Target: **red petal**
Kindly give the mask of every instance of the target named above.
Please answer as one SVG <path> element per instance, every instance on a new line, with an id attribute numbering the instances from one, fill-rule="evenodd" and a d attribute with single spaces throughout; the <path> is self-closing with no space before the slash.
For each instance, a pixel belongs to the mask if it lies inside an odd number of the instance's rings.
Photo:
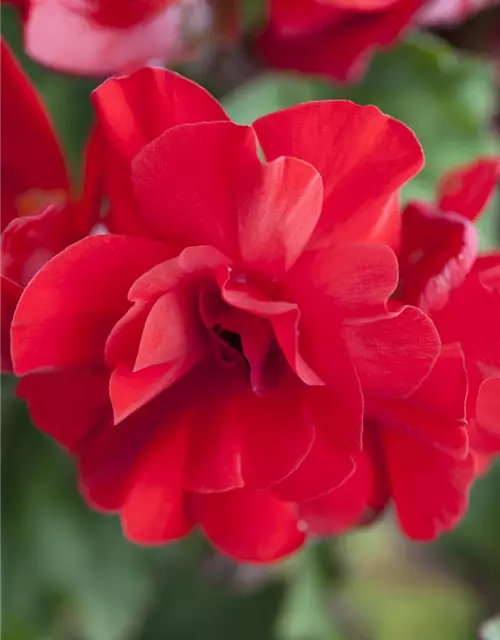
<path id="1" fill-rule="evenodd" d="M 420 203 L 412 203 L 403 210 L 402 240 L 399 254 L 400 276 L 397 298 L 407 304 L 414 304 L 427 311 L 443 308 L 448 301 L 450 291 L 460 285 L 474 264 L 478 247 L 478 235 L 473 225 L 463 217 L 451 214 L 444 214 L 430 206 Z"/>
<path id="2" fill-rule="evenodd" d="M 368 415 L 383 424 L 392 426 L 402 433 L 456 457 L 463 459 L 468 455 L 469 446 L 465 417 L 465 407 L 467 392 L 467 379 L 464 366 L 463 354 L 457 345 L 446 345 L 441 353 L 430 373 L 415 392 L 405 399 L 396 398 L 390 399 L 368 397 L 366 411 Z"/>
<path id="3" fill-rule="evenodd" d="M 321 177 L 311 165 L 295 158 L 280 157 L 268 164 L 261 164 L 255 174 L 245 176 L 245 197 L 241 203 L 238 213 L 238 232 L 241 255 L 246 267 L 276 277 L 287 271 L 295 262 L 310 239 L 321 213 L 323 198 L 323 193 Z"/>
<path id="4" fill-rule="evenodd" d="M 243 198 L 253 197 L 254 192 L 241 192 L 245 176 L 254 173 L 260 164 L 257 154 L 255 137 L 251 128 L 243 127 L 227 122 L 212 122 L 172 128 L 144 148 L 134 160 L 132 176 L 142 219 L 157 237 L 177 244 L 180 250 L 186 246 L 201 245 L 212 245 L 230 257 L 237 256 L 237 214 Z M 197 150 L 195 154 L 191 153 L 192 148 Z"/>
<path id="5" fill-rule="evenodd" d="M 1 85 L 3 97 L 1 107 L 1 120 L 2 136 L 1 145 L 2 167 L 2 192 L 6 187 L 13 198 L 31 190 L 69 190 L 69 180 L 60 146 L 51 123 L 40 100 L 27 77 L 17 63 L 5 42 L 1 42 Z M 10 221 L 2 216 L 3 227 Z"/>
<path id="6" fill-rule="evenodd" d="M 92 98 L 96 113 L 107 139 L 123 158 L 129 161 L 147 144 L 171 128 L 181 124 L 228 120 L 227 116 L 218 102 L 204 89 L 192 81 L 171 71 L 159 68 L 146 67 L 128 76 L 109 79 L 94 91 Z"/>
<path id="7" fill-rule="evenodd" d="M 35 373 L 22 378 L 17 388 L 17 395 L 26 400 L 33 422 L 40 430 L 49 435 L 70 451 L 76 451 L 93 431 L 109 423 L 111 411 L 108 395 L 108 386 L 109 374 L 103 369 L 82 368 L 78 368 Z"/>
<path id="8" fill-rule="evenodd" d="M 427 375 L 439 354 L 441 346 L 438 333 L 430 319 L 418 309 L 411 307 L 403 307 L 398 313 L 365 322 L 345 322 L 342 333 L 347 345 L 349 355 L 355 367 L 364 391 L 385 396 L 402 396 L 407 395 L 416 389 Z"/>
<path id="9" fill-rule="evenodd" d="M 195 351 L 201 351 L 204 345 L 205 329 L 198 315 L 197 298 L 190 292 L 176 290 L 163 295 L 154 303 L 146 319 L 140 341 L 134 366 L 134 372 L 152 366 L 178 361 L 187 357 Z"/>
<path id="10" fill-rule="evenodd" d="M 196 363 L 198 354 L 190 354 L 185 358 L 167 363 L 153 366 L 137 371 L 132 371 L 125 367 L 119 367 L 112 372 L 109 387 L 109 394 L 113 408 L 114 420 L 115 425 L 129 417 L 152 400 L 168 389 L 185 376 Z"/>
<path id="11" fill-rule="evenodd" d="M 395 291 L 398 280 L 397 260 L 394 252 L 385 245 L 353 244 L 348 243 L 324 250 L 305 254 L 288 276 L 285 286 L 299 306 L 306 313 L 308 309 L 319 315 L 317 311 L 321 305 L 322 314 L 337 318 L 352 317 L 362 318 L 385 314 L 388 297 Z"/>
<path id="12" fill-rule="evenodd" d="M 184 502 L 183 477 L 186 449 L 189 431 L 187 425 L 182 422 L 176 425 L 160 424 L 156 433 L 142 453 L 140 460 L 129 477 L 129 491 L 125 502 L 121 510 L 121 517 L 126 537 L 138 544 L 161 544 L 187 535 L 194 524 L 185 511 Z"/>
<path id="13" fill-rule="evenodd" d="M 323 211 L 310 243 L 311 247 L 330 247 L 332 242 L 374 240 L 388 231 L 383 228 L 393 223 L 391 214 L 386 221 L 381 216 L 388 202 L 399 188 L 419 171 L 423 164 L 422 150 L 414 134 L 403 124 L 383 114 L 376 107 L 362 107 L 347 101 L 323 101 L 303 104 L 265 116 L 255 122 L 254 126 L 266 156 L 270 160 L 283 155 L 300 158 L 313 165 L 323 177 L 324 199 Z M 386 213 L 392 213 L 392 207 Z"/>
<path id="14" fill-rule="evenodd" d="M 404 434 L 392 429 L 384 429 L 383 438 L 393 496 L 400 525 L 409 538 L 419 540 L 432 540 L 442 533 L 455 527 L 464 514 L 468 504 L 468 492 L 474 477 L 474 463 L 471 456 L 461 461 L 453 457 Z"/>
<path id="15" fill-rule="evenodd" d="M 483 445 L 482 450 L 486 449 L 490 453 L 496 453 L 500 452 L 500 377 L 487 379 L 483 382 L 480 387 L 477 400 L 476 426 Z"/>
<path id="16" fill-rule="evenodd" d="M 494 371 L 500 370 L 500 287 L 496 289 L 489 266 L 490 260 L 486 261 L 487 271 L 482 271 L 482 260 L 478 259 L 473 270 L 464 281 L 461 286 L 451 292 L 448 304 L 441 310 L 433 313 L 433 319 L 439 330 L 443 343 L 459 342 L 464 352 L 468 375 L 471 379 L 479 373 L 481 377 L 494 375 Z M 485 278 L 485 285 L 481 282 Z"/>
<path id="17" fill-rule="evenodd" d="M 292 553 L 304 543 L 305 537 L 297 528 L 297 520 L 290 505 L 279 501 L 268 492 L 251 492 L 245 489 L 223 493 L 206 495 L 190 494 L 189 504 L 194 516 L 207 536 L 220 551 L 238 560 L 262 563 L 276 560 Z"/>
<path id="18" fill-rule="evenodd" d="M 105 341 L 112 327 L 127 310 L 129 303 L 126 296 L 132 282 L 142 273 L 167 257 L 165 247 L 158 243 L 127 237 L 102 235 L 86 238 L 72 245 L 49 261 L 37 274 L 24 291 L 14 316 L 12 331 L 13 359 L 16 373 L 20 375 L 44 367 L 71 367 L 103 360 Z"/>
<path id="19" fill-rule="evenodd" d="M 100 17 L 103 13 L 99 7 L 91 14 L 87 7 L 93 7 L 94 3 L 87 2 L 81 3 L 60 2 L 51 0 L 41 0 L 31 4 L 25 28 L 25 46 L 31 56 L 45 66 L 70 73 L 105 76 L 147 64 L 155 60 L 167 60 L 180 54 L 184 45 L 181 24 L 182 13 L 168 6 L 144 16 L 140 19 L 137 10 L 134 22 L 124 26 L 123 15 L 129 17 L 129 12 L 116 8 L 116 14 L 122 14 L 121 20 L 101 22 Z M 142 8 L 146 3 L 135 3 L 136 7 L 140 6 L 142 15 L 146 13 Z"/>
<path id="20" fill-rule="evenodd" d="M 130 182 L 130 164 L 134 156 L 147 144 L 169 129 L 177 125 L 196 122 L 225 121 L 227 117 L 219 103 L 204 89 L 188 79 L 163 69 L 148 67 L 126 77 L 108 79 L 91 95 L 104 139 L 104 150 L 110 155 L 106 164 L 108 191 L 111 209 L 106 222 L 112 231 L 119 233 L 148 235 L 149 229 L 138 215 Z"/>
<path id="21" fill-rule="evenodd" d="M 12 320 L 20 297 L 22 292 L 22 287 L 2 274 L 0 277 L 1 287 L 1 310 L 0 314 L 1 326 L 1 342 L 0 346 L 1 352 L 1 373 L 12 373 L 11 347 L 10 342 L 10 336 Z"/>
<path id="22" fill-rule="evenodd" d="M 254 489 L 264 489 L 282 480 L 299 467 L 311 448 L 314 437 L 314 428 L 301 408 L 299 390 L 292 379 L 286 381 L 273 393 L 265 397 L 257 397 L 244 378 L 238 378 L 229 371 L 225 374 L 221 371 L 206 376 L 195 388 L 203 388 L 208 397 L 204 402 L 199 398 L 199 408 L 193 432 L 193 445 L 191 465 L 192 473 L 188 488 L 197 491 L 214 491 L 224 489 L 219 479 L 222 473 L 227 473 L 231 464 L 233 483 L 240 473 L 246 487 Z M 227 449 L 228 453 L 225 464 L 222 453 Z M 205 471 L 207 475 L 201 476 L 200 469 Z M 194 484 L 193 477 L 198 478 Z"/>
<path id="23" fill-rule="evenodd" d="M 328 431 L 320 427 L 316 428 L 316 433 L 313 445 L 307 456 L 298 469 L 280 483 L 272 488 L 272 492 L 281 500 L 299 502 L 310 499 L 325 493 L 347 481 L 355 469 L 354 458 L 335 439 L 335 431 L 352 429 L 352 425 L 343 423 L 335 415 L 334 423 Z"/>
<path id="24" fill-rule="evenodd" d="M 47 261 L 77 239 L 74 232 L 75 210 L 73 206 L 51 206 L 44 208 L 41 212 L 35 215 L 13 219 L 1 235 L 2 268 L 5 274 L 22 285 L 26 285 Z"/>
<path id="25" fill-rule="evenodd" d="M 495 188 L 500 177 L 500 157 L 495 158 L 481 158 L 468 165 L 457 168 L 447 173 L 440 182 L 438 188 L 438 206 L 441 211 L 457 213 L 469 220 L 475 220 L 483 211 L 494 194 Z"/>
<path id="26" fill-rule="evenodd" d="M 304 520 L 307 525 L 308 530 L 318 535 L 336 535 L 346 532 L 360 523 L 369 507 L 374 489 L 374 470 L 372 462 L 368 454 L 364 451 L 356 457 L 355 471 L 343 484 L 326 494 L 315 499 L 303 502 L 298 507 L 299 517 Z"/>
<path id="27" fill-rule="evenodd" d="M 194 277 L 212 276 L 213 272 L 220 267 L 227 267 L 231 264 L 228 258 L 212 247 L 206 246 L 192 246 L 185 249 L 175 258 L 155 266 L 135 281 L 129 292 L 129 299 L 134 301 L 141 300 L 149 300 L 169 291 L 187 279 Z"/>

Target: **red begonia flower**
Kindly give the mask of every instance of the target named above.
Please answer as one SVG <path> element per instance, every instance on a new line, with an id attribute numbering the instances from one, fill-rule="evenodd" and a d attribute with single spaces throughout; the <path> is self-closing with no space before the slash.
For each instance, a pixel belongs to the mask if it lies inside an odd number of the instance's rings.
<path id="1" fill-rule="evenodd" d="M 434 326 L 420 310 L 407 306 L 388 313 L 386 304 L 398 284 L 395 253 L 380 241 L 395 234 L 394 212 L 399 188 L 422 167 L 422 151 L 412 132 L 374 108 L 341 101 L 306 104 L 266 116 L 249 127 L 232 124 L 217 103 L 202 88 L 167 71 L 145 69 L 127 78 L 108 80 L 93 96 L 110 162 L 105 162 L 107 193 L 114 213 L 112 234 L 82 239 L 51 259 L 31 281 L 21 296 L 12 325 L 13 356 L 16 373 L 23 377 L 19 388 L 38 427 L 55 438 L 77 458 L 82 492 L 93 507 L 119 512 L 128 538 L 152 545 L 184 536 L 197 524 L 222 551 L 242 560 L 270 561 L 294 551 L 303 541 L 295 503 L 315 498 L 342 484 L 355 470 L 355 460 L 362 448 L 363 393 L 400 398 L 418 390 L 442 348 Z M 116 190 L 125 189 L 134 198 L 121 216 Z M 64 403 L 52 402 L 64 379 Z M 68 419 L 73 407 L 79 408 L 74 428 Z"/>
<path id="2" fill-rule="evenodd" d="M 420 22 L 430 23 L 434 14 L 436 23 L 457 21 L 487 5 L 495 3 L 499 0 L 468 1 L 429 0 L 269 0 L 269 19 L 263 32 L 259 35 L 256 44 L 258 50 L 268 64 L 275 67 L 325 75 L 340 81 L 351 81 L 359 79 L 375 50 L 392 45 L 406 28 Z"/>
<path id="3" fill-rule="evenodd" d="M 99 179 L 97 138 L 92 136 L 87 149 L 83 194 L 77 199 L 73 199 L 62 151 L 50 121 L 37 94 L 5 43 L 1 42 L 1 86 L 3 98 L 1 105 L 1 128 L 2 233 L 1 242 L 2 304 L 9 310 L 2 314 L 2 371 L 11 372 L 8 335 L 15 299 L 19 297 L 19 291 L 48 259 L 89 232 L 97 217 L 100 204 L 93 196 L 99 194 L 96 186 Z"/>
<path id="4" fill-rule="evenodd" d="M 69 73 L 104 76 L 131 70 L 155 61 L 168 62 L 181 60 L 192 53 L 192 49 L 200 46 L 208 38 L 215 39 L 226 27 L 222 22 L 226 17 L 223 8 L 208 0 L 26 0 L 22 11 L 24 23 L 24 43 L 28 54 L 43 65 Z"/>

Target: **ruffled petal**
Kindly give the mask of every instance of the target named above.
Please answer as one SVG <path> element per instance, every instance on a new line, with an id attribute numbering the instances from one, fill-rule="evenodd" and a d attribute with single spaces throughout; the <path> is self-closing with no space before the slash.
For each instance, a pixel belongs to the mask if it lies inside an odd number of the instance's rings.
<path id="1" fill-rule="evenodd" d="M 244 489 L 224 493 L 204 495 L 192 493 L 189 497 L 189 506 L 197 521 L 211 542 L 222 552 L 238 560 L 262 563 L 274 561 L 290 554 L 299 548 L 305 542 L 305 536 L 298 528 L 298 522 L 291 505 L 279 501 L 267 491 L 252 492 Z"/>
<path id="2" fill-rule="evenodd" d="M 20 375 L 45 367 L 70 367 L 103 361 L 105 342 L 112 327 L 127 310 L 130 304 L 127 299 L 127 292 L 132 282 L 142 273 L 168 257 L 165 246 L 141 239 L 103 235 L 88 237 L 70 246 L 47 263 L 36 275 L 25 290 L 19 302 L 12 324 L 12 354 L 16 373 Z"/>
<path id="3" fill-rule="evenodd" d="M 392 236 L 392 207 L 386 210 L 386 206 L 400 187 L 418 172 L 424 164 L 422 150 L 413 132 L 400 122 L 383 114 L 373 106 L 363 107 L 347 101 L 326 101 L 307 103 L 273 113 L 257 120 L 253 125 L 266 156 L 270 160 L 285 155 L 299 158 L 313 165 L 323 177 L 324 201 L 323 212 L 310 242 L 310 248 L 324 248 L 341 241 L 385 240 L 386 235 Z M 381 216 L 387 212 L 387 220 Z"/>

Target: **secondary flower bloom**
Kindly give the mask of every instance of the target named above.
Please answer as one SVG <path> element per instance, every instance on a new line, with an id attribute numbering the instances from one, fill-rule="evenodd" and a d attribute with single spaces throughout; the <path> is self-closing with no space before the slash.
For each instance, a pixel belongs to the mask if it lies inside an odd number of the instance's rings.
<path id="1" fill-rule="evenodd" d="M 24 44 L 29 55 L 42 64 L 65 72 L 88 75 L 109 75 L 128 71 L 153 61 L 178 62 L 182 60 L 198 47 L 220 36 L 228 27 L 227 18 L 232 22 L 232 8 L 226 3 L 219 5 L 217 0 L 37 0 L 26 0 L 21 4 L 24 23 Z"/>
<path id="2" fill-rule="evenodd" d="M 466 508 L 468 490 L 475 473 L 474 462 L 484 465 L 489 457 L 500 450 L 500 252 L 477 257 L 477 233 L 472 223 L 488 203 L 500 174 L 500 159 L 483 158 L 468 166 L 459 168 L 446 175 L 439 186 L 437 204 L 411 203 L 404 210 L 399 257 L 400 277 L 394 304 L 407 303 L 416 304 L 430 315 L 439 331 L 444 347 L 430 374 L 419 388 L 404 400 L 371 396 L 366 398 L 365 446 L 358 458 L 356 471 L 339 489 L 300 506 L 300 512 L 312 530 L 321 533 L 337 533 L 373 518 L 392 498 L 402 527 L 411 538 L 429 539 L 454 526 Z"/>
<path id="3" fill-rule="evenodd" d="M 85 193 L 78 201 L 72 199 L 69 178 L 62 151 L 51 123 L 38 96 L 5 43 L 1 42 L 1 86 L 3 98 L 1 105 L 1 171 L 2 193 L 1 279 L 2 291 L 2 372 L 11 371 L 9 340 L 10 322 L 22 288 L 48 259 L 89 231 L 97 212 L 97 203 L 93 206 L 92 193 L 97 176 L 96 171 L 95 139 L 89 146 L 87 157 L 88 163 Z"/>
<path id="4" fill-rule="evenodd" d="M 405 29 L 412 25 L 452 23 L 460 21 L 470 14 L 488 5 L 495 4 L 498 0 L 463 1 L 458 0 L 345 0 L 269 0 L 269 18 L 264 32 L 258 37 L 257 48 L 267 62 L 275 67 L 325 75 L 341 81 L 357 80 L 363 74 L 367 64 L 375 51 L 393 44 Z"/>
<path id="5" fill-rule="evenodd" d="M 196 525 L 224 552 L 242 560 L 269 561 L 294 551 L 304 541 L 295 504 L 336 488 L 352 474 L 362 445 L 363 394 L 405 397 L 419 387 L 437 358 L 441 347 L 435 328 L 424 313 L 411 305 L 390 313 L 385 305 L 397 286 L 397 257 L 383 241 L 397 231 L 397 198 L 400 187 L 420 169 L 423 159 L 419 144 L 409 129 L 375 109 L 343 101 L 305 104 L 260 118 L 249 127 L 231 123 L 218 103 L 194 83 L 161 69 L 145 69 L 127 78 L 108 80 L 93 96 L 109 155 L 105 165 L 114 179 L 113 158 L 122 182 L 107 181 L 111 208 L 129 180 L 130 203 L 122 218 L 115 207 L 113 234 L 82 239 L 51 259 L 30 282 L 17 307 L 12 327 L 13 359 L 21 396 L 27 399 L 35 423 L 76 457 L 82 491 L 92 506 L 120 514 L 127 537 L 143 544 L 161 543 L 184 536 Z"/>

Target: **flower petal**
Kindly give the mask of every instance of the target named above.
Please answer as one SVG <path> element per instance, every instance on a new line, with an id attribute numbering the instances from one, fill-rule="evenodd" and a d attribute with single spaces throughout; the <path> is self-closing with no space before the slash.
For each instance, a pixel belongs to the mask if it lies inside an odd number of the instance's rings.
<path id="1" fill-rule="evenodd" d="M 480 158 L 473 163 L 451 170 L 443 177 L 438 186 L 438 208 L 444 212 L 453 212 L 473 221 L 481 214 L 494 194 L 495 188 L 500 178 L 500 157 Z"/>
<path id="2" fill-rule="evenodd" d="M 27 402 L 32 420 L 36 427 L 53 438 L 61 445 L 70 451 L 77 451 L 87 437 L 94 431 L 110 423 L 111 411 L 108 395 L 108 383 L 109 375 L 106 370 L 81 367 L 72 369 L 57 370 L 31 374 L 24 377 L 19 382 L 16 393 Z"/>
<path id="3" fill-rule="evenodd" d="M 313 165 L 323 177 L 324 205 L 322 214 L 310 243 L 315 248 L 328 246 L 339 240 L 352 241 L 376 240 L 389 231 L 384 227 L 393 225 L 391 215 L 388 220 L 380 219 L 388 202 L 399 188 L 419 171 L 423 164 L 422 150 L 413 132 L 400 122 L 382 114 L 375 106 L 362 107 L 347 101 L 325 101 L 306 103 L 271 114 L 257 120 L 253 125 L 267 158 L 271 160 L 283 155 L 296 157 Z"/>
<path id="4" fill-rule="evenodd" d="M 151 438 L 129 478 L 129 490 L 124 504 L 121 510 L 121 518 L 126 537 L 134 542 L 141 544 L 159 544 L 177 539 L 188 534 L 194 523 L 186 511 L 184 501 L 183 478 L 186 450 L 189 430 L 188 425 L 182 421 L 175 425 L 159 425 L 155 436 Z"/>
<path id="5" fill-rule="evenodd" d="M 69 179 L 61 148 L 51 123 L 39 98 L 27 77 L 3 39 L 1 45 L 1 84 L 3 96 L 1 110 L 2 139 L 1 144 L 2 168 L 2 192 L 6 187 L 13 198 L 31 190 L 41 190 L 45 191 L 60 190 L 67 194 L 69 188 Z M 10 221 L 2 215 L 2 228 Z"/>
<path id="6" fill-rule="evenodd" d="M 103 235 L 88 237 L 70 246 L 47 263 L 35 276 L 22 295 L 15 313 L 12 326 L 12 351 L 15 370 L 18 376 L 43 367 L 70 367 L 102 361 L 104 354 L 104 345 L 111 328 L 127 310 L 129 303 L 126 296 L 131 284 L 140 274 L 168 257 L 165 247 L 161 244 L 129 237 Z"/>
<path id="7" fill-rule="evenodd" d="M 309 241 L 321 213 L 323 198 L 322 180 L 318 172 L 309 164 L 296 158 L 280 157 L 269 163 L 258 166 L 255 175 L 250 174 L 245 177 L 245 191 L 248 196 L 239 203 L 238 216 L 238 233 L 241 256 L 246 268 L 278 278 L 293 265 Z"/>
<path id="8" fill-rule="evenodd" d="M 279 501 L 268 492 L 264 491 L 255 492 L 241 489 L 223 493 L 202 495 L 193 493 L 189 497 L 189 504 L 193 514 L 207 536 L 220 551 L 238 560 L 262 563 L 274 561 L 292 553 L 304 543 L 305 537 L 298 529 L 298 524 L 291 505 Z"/>
<path id="9" fill-rule="evenodd" d="M 408 537 L 415 540 L 434 540 L 438 535 L 455 527 L 464 514 L 468 504 L 469 489 L 474 477 L 474 462 L 470 455 L 464 460 L 460 460 L 393 429 L 384 429 L 383 439 L 393 497 L 400 525 Z"/>
<path id="10" fill-rule="evenodd" d="M 20 297 L 22 292 L 22 287 L 1 273 L 0 277 L 1 287 L 1 294 L 0 298 L 1 308 L 0 316 L 1 326 L 1 345 L 0 349 L 1 361 L 1 373 L 13 373 L 11 354 L 11 347 L 10 340 L 12 320 Z"/>
<path id="11" fill-rule="evenodd" d="M 346 322 L 342 331 L 349 355 L 355 367 L 364 391 L 385 396 L 405 396 L 415 390 L 429 373 L 440 352 L 441 346 L 439 335 L 432 321 L 418 309 L 413 307 L 404 307 L 398 312 L 387 316 L 364 322 Z"/>
<path id="12" fill-rule="evenodd" d="M 180 251 L 187 246 L 200 245 L 211 245 L 231 258 L 238 255 L 237 214 L 240 198 L 240 186 L 244 184 L 244 176 L 254 173 L 260 164 L 257 154 L 255 136 L 251 128 L 241 126 L 228 122 L 213 122 L 180 126 L 169 130 L 142 149 L 133 162 L 132 177 L 141 217 L 158 238 L 175 243 Z M 242 194 L 248 197 L 253 196 L 252 192 Z"/>
<path id="13" fill-rule="evenodd" d="M 478 246 L 478 235 L 474 226 L 462 216 L 451 214 L 444 214 L 430 206 L 420 203 L 410 203 L 403 211 L 402 237 L 399 254 L 400 278 L 397 294 L 397 299 L 407 304 L 414 304 L 426 312 L 444 307 L 448 301 L 450 290 L 460 286 L 475 262 Z"/>

